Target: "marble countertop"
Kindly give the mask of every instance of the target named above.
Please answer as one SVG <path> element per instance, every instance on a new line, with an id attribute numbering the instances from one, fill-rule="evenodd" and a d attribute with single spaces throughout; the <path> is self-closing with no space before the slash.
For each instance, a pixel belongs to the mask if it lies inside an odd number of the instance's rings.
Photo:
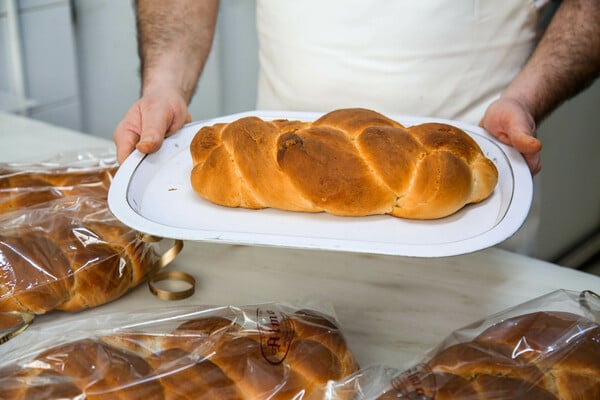
<path id="1" fill-rule="evenodd" d="M 0 112 L 0 137 L 1 141 L 0 152 L 0 162 L 12 162 L 25 160 L 27 161 L 42 157 L 52 156 L 58 153 L 86 148 L 114 148 L 113 143 L 106 139 L 86 134 L 17 115 Z"/>
<path id="2" fill-rule="evenodd" d="M 196 278 L 196 292 L 185 300 L 165 301 L 153 296 L 146 285 L 142 285 L 115 302 L 77 314 L 52 313 L 35 319 L 36 326 L 66 322 L 71 318 L 92 317 L 96 313 L 194 305 L 242 305 L 282 301 L 293 303 L 322 302 L 332 306 L 351 346 L 362 366 L 381 364 L 402 369 L 416 362 L 453 331 L 467 324 L 558 289 L 600 291 L 600 277 L 509 252 L 498 248 L 490 248 L 470 254 L 440 258 L 419 258 L 266 247 L 259 247 L 201 242 L 185 242 L 183 250 L 166 269 L 187 272 Z M 0 162 L 45 155 L 53 151 L 63 151 L 95 146 L 111 146 L 111 141 L 0 113 L 0 128 L 3 144 L 0 148 Z"/>

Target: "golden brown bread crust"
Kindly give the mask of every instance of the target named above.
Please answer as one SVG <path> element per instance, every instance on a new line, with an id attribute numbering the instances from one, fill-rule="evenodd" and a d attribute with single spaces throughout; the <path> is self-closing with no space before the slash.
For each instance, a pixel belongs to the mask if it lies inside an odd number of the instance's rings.
<path id="1" fill-rule="evenodd" d="M 5 399 L 21 399 L 25 400 L 44 399 L 75 399 L 81 392 L 73 382 L 61 382 L 60 375 L 50 370 L 41 371 L 33 369 L 23 369 L 16 366 L 11 366 L 0 369 L 0 398 Z M 43 382 L 50 382 L 54 381 L 56 384 L 51 386 L 40 384 Z"/>
<path id="2" fill-rule="evenodd" d="M 260 329 L 241 326 L 233 320 L 220 316 L 210 316 L 187 321 L 171 332 L 150 336 L 146 334 L 117 334 L 96 339 L 85 339 L 56 346 L 36 356 L 34 360 L 20 366 L 9 366 L 0 371 L 0 398 L 27 399 L 33 393 L 45 393 L 45 399 L 65 398 L 51 395 L 68 393 L 70 399 L 83 393 L 86 399 L 176 399 L 205 400 L 315 399 L 322 399 L 328 381 L 340 379 L 357 371 L 358 366 L 338 327 L 328 318 L 313 311 L 303 310 L 285 316 L 287 332 L 281 331 L 288 339 L 287 343 L 277 341 L 278 345 L 285 345 L 288 351 L 276 360 L 269 357 L 268 347 L 281 337 L 271 336 L 272 341 L 265 341 Z"/>
<path id="3" fill-rule="evenodd" d="M 377 112 L 360 108 L 336 110 L 311 123 L 285 120 L 264 121 L 256 117 L 247 117 L 228 123 L 221 123 L 201 128 L 190 143 L 190 151 L 194 167 L 190 178 L 193 189 L 201 196 L 214 203 L 225 206 L 257 209 L 269 207 L 292 211 L 323 212 L 345 216 L 360 216 L 378 214 L 388 214 L 398 217 L 418 219 L 433 219 L 448 216 L 468 204 L 482 201 L 492 193 L 497 183 L 498 173 L 494 164 L 484 156 L 476 142 L 462 130 L 446 124 L 428 123 L 407 128 Z"/>
<path id="4" fill-rule="evenodd" d="M 427 363 L 426 370 L 430 370 L 434 379 L 427 379 L 429 383 L 436 382 L 432 392 L 438 391 L 437 399 L 505 398 L 516 399 L 556 399 L 567 400 L 600 398 L 600 326 L 584 317 L 564 312 L 535 312 L 505 320 L 487 329 L 471 341 L 450 346 L 434 355 Z M 477 397 L 468 397 L 463 393 L 475 393 Z"/>
<path id="5" fill-rule="evenodd" d="M 106 303 L 123 295 L 131 288 L 136 286 L 154 271 L 158 256 L 153 245 L 140 240 L 137 233 L 117 220 L 108 208 L 107 199 L 108 190 L 117 167 L 108 166 L 86 169 L 63 169 L 31 170 L 17 168 L 0 170 L 0 256 L 3 262 L 0 278 L 0 311 L 16 311 L 40 314 L 56 309 L 68 311 L 76 311 Z"/>
<path id="6" fill-rule="evenodd" d="M 21 210 L 26 207 L 69 196 L 81 196 L 106 197 L 112 179 L 118 168 L 115 167 L 84 170 L 65 171 L 61 170 L 35 171 L 19 170 L 0 170 L 0 214 L 13 211 Z"/>
<path id="7" fill-rule="evenodd" d="M 136 286 L 153 273 L 158 256 L 153 245 L 140 240 L 137 232 L 119 222 L 109 211 L 106 199 L 82 197 L 67 197 L 29 207 L 20 212 L 11 213 L 0 216 L 0 256 L 2 263 L 0 278 L 0 311 L 16 311 L 40 314 L 57 309 L 68 311 L 76 311 L 106 303 L 123 295 L 131 288 Z"/>

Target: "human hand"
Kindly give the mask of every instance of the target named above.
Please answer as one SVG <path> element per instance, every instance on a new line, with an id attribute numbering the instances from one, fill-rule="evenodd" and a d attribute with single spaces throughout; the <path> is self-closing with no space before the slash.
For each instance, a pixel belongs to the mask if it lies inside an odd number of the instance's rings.
<path id="1" fill-rule="evenodd" d="M 113 139 L 116 145 L 118 162 L 122 163 L 135 148 L 143 153 L 151 153 L 157 151 L 161 146 L 164 138 L 170 136 L 191 120 L 191 116 L 189 112 L 185 98 L 178 91 L 157 89 L 153 91 L 144 93 L 142 97 L 133 104 L 115 130 L 113 134 Z"/>
<path id="2" fill-rule="evenodd" d="M 481 126 L 502 142 L 513 147 L 523 155 L 532 175 L 537 174 L 541 169 L 540 151 L 542 147 L 542 142 L 535 137 L 536 125 L 534 118 L 531 114 L 527 107 L 515 99 L 501 97 L 490 105 L 487 109 L 480 123 Z"/>

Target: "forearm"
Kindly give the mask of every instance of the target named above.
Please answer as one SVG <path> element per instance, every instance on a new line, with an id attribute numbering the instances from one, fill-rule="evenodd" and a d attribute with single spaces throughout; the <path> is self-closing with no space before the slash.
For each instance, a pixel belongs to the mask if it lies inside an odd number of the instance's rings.
<path id="1" fill-rule="evenodd" d="M 210 51 L 214 35 L 218 5 L 218 0 L 179 0 L 175 1 L 153 0 L 136 0 L 138 40 L 138 49 L 140 61 L 140 72 L 142 80 L 142 94 L 148 91 L 159 89 L 163 87 L 179 91 L 189 104 L 193 95 L 200 75 Z"/>
<path id="2" fill-rule="evenodd" d="M 577 94 L 591 84 L 600 72 L 600 0 L 563 0 L 554 17 L 529 60 L 521 72 L 503 93 L 503 97 L 513 98 L 524 104 L 531 112 L 536 121 L 540 121 L 566 100 Z"/>

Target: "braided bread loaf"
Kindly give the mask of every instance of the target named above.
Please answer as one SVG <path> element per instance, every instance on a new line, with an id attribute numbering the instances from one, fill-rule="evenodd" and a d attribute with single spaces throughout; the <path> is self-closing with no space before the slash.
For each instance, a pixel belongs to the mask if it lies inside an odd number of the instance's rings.
<path id="1" fill-rule="evenodd" d="M 336 324 L 326 316 L 310 310 L 302 310 L 289 314 L 267 310 L 267 319 L 251 327 L 247 326 L 249 315 L 239 321 L 228 316 L 216 315 L 192 319 L 181 324 L 171 332 L 124 333 L 75 341 L 51 348 L 21 366 L 15 364 L 0 369 L 0 399 L 6 399 L 101 399 L 193 399 L 198 400 L 241 399 L 255 400 L 266 399 L 323 399 L 328 381 L 340 379 L 356 371 L 357 364 Z"/>
<path id="2" fill-rule="evenodd" d="M 118 166 L 104 163 L 100 165 L 78 167 L 74 166 L 34 164 L 12 165 L 0 164 L 0 261 L 0 312 L 22 312 L 41 314 L 54 310 L 76 311 L 100 305 L 118 298 L 156 271 L 159 258 L 157 244 L 143 242 L 136 231 L 124 225 L 110 212 L 107 202 L 108 189 Z M 13 319 L 0 316 L 0 329 L 7 327 Z"/>
<path id="3" fill-rule="evenodd" d="M 65 197 L 60 199 L 39 204 L 16 212 L 0 215 L 0 306 L 0 311 L 15 311 L 41 314 L 56 309 L 68 311 L 76 311 L 106 303 L 121 296 L 131 288 L 136 286 L 151 273 L 158 259 L 154 246 L 139 239 L 137 232 L 118 221 L 109 210 L 106 199 L 98 197 Z"/>
<path id="4" fill-rule="evenodd" d="M 428 123 L 408 128 L 374 111 L 363 109 L 343 109 L 328 113 L 312 123 L 286 120 L 264 121 L 256 117 L 247 117 L 228 123 L 221 123 L 201 128 L 190 143 L 190 151 L 194 166 L 191 172 L 191 183 L 195 192 L 210 201 L 223 206 L 257 209 L 269 207 L 292 211 L 323 212 L 344 216 L 360 216 L 378 214 L 388 214 L 398 217 L 418 219 L 433 219 L 448 216 L 470 203 L 480 202 L 489 196 L 497 185 L 498 173 L 496 167 L 483 153 L 475 141 L 462 130 L 446 124 Z"/>
<path id="5" fill-rule="evenodd" d="M 414 374 L 396 382 L 396 390 L 391 390 L 379 399 L 394 399 L 410 386 L 412 391 L 421 393 L 427 399 L 443 400 L 500 399 L 555 400 L 585 400 L 600 399 L 600 325 L 580 316 L 564 312 L 536 312 L 505 320 L 487 329 L 471 341 L 449 346 L 436 354 Z"/>
<path id="6" fill-rule="evenodd" d="M 45 170 L 31 171 L 24 169 L 0 169 L 0 214 L 23 209 L 23 208 L 68 196 L 83 196 L 106 197 L 113 177 L 118 167 L 110 167 L 67 171 L 63 170 Z"/>

